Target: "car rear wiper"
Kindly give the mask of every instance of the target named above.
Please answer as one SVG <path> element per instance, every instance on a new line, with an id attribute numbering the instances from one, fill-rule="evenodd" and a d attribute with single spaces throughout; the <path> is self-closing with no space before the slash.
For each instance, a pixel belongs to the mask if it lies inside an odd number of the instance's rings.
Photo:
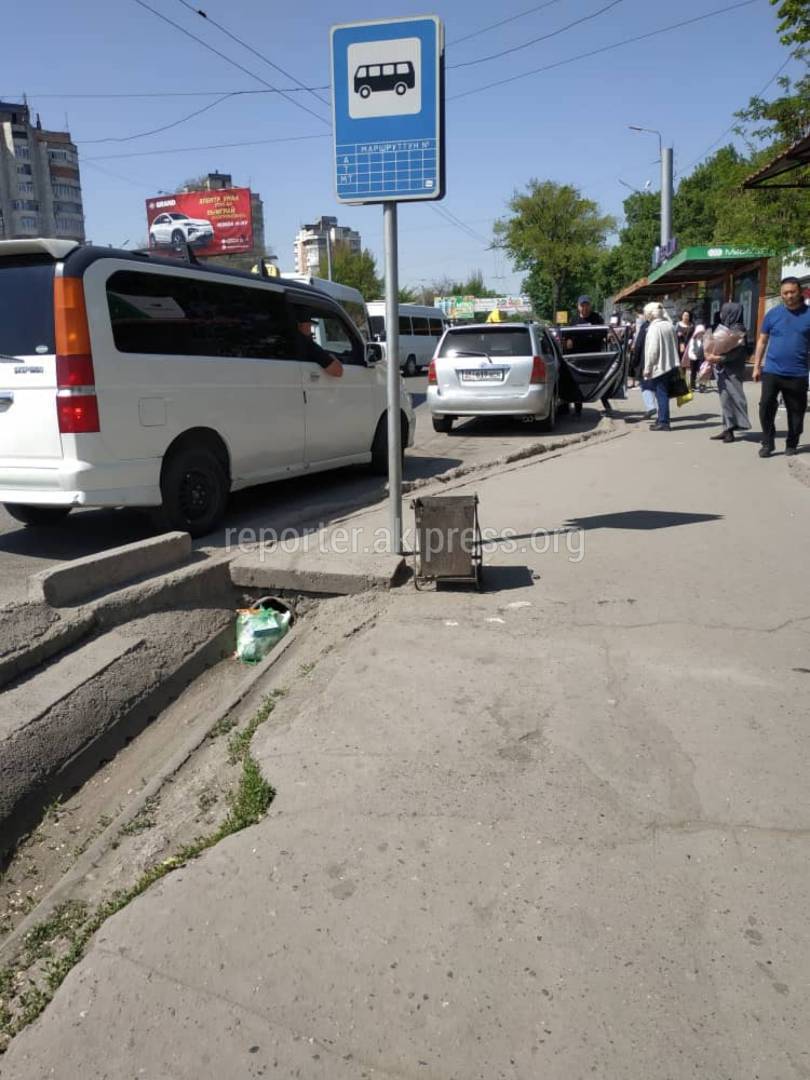
<path id="1" fill-rule="evenodd" d="M 453 357 L 466 358 L 472 357 L 485 358 L 492 363 L 490 355 L 484 352 L 456 350 L 451 354 Z"/>

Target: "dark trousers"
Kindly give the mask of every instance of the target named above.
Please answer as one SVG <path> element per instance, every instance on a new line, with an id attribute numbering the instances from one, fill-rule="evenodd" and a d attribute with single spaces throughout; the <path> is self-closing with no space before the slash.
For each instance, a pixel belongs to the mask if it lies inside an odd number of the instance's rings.
<path id="1" fill-rule="evenodd" d="M 670 412 L 669 387 L 672 373 L 668 372 L 650 380 L 650 385 L 656 395 L 657 409 L 657 423 L 669 426 L 670 422 Z"/>
<path id="2" fill-rule="evenodd" d="M 806 377 L 786 377 L 773 374 L 763 373 L 759 414 L 762 431 L 762 444 L 773 450 L 775 437 L 775 420 L 778 407 L 778 396 L 781 391 L 787 412 L 788 424 L 787 447 L 797 447 L 802 433 L 805 413 L 808 397 L 808 381 Z"/>

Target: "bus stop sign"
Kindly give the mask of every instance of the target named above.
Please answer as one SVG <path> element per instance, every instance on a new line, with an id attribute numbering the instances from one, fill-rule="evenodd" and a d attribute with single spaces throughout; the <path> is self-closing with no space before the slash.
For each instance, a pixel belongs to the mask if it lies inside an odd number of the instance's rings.
<path id="1" fill-rule="evenodd" d="M 333 112 L 337 200 L 348 204 L 442 199 L 444 192 L 444 55 L 443 26 L 437 16 L 338 25 L 331 29 Z"/>

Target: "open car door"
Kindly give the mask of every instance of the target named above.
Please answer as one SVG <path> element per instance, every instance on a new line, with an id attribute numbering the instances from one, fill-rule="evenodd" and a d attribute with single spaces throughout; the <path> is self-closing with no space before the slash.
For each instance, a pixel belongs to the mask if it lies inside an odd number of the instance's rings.
<path id="1" fill-rule="evenodd" d="M 624 341 L 611 326 L 585 326 L 561 327 L 557 331 L 557 339 L 562 355 L 560 375 L 560 400 L 574 403 L 589 402 L 612 396 L 624 384 L 626 360 Z"/>

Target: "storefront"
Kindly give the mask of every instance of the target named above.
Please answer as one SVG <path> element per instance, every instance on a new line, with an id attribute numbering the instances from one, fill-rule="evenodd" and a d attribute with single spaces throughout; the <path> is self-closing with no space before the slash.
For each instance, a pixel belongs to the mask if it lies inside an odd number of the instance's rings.
<path id="1" fill-rule="evenodd" d="M 771 252 L 728 245 L 718 245 L 707 247 L 688 247 L 671 257 L 647 277 L 628 286 L 614 297 L 614 305 L 639 307 L 651 300 L 660 300 L 674 319 L 685 309 L 692 311 L 696 320 L 710 325 L 723 303 L 733 300 L 742 304 L 747 328 L 752 341 L 765 314 L 768 262 Z"/>

